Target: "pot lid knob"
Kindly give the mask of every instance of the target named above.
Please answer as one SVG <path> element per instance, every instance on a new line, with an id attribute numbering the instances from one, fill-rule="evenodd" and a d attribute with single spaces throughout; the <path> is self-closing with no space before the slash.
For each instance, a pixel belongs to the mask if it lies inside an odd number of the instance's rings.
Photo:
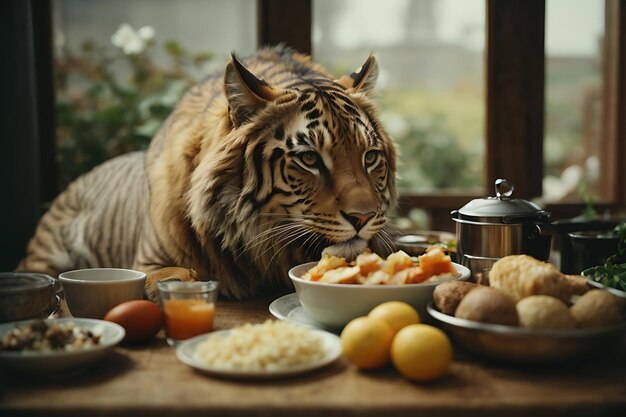
<path id="1" fill-rule="evenodd" d="M 509 181 L 505 179 L 497 179 L 495 182 L 496 197 L 501 200 L 506 200 L 510 199 L 513 193 L 514 189 L 514 184 Z"/>

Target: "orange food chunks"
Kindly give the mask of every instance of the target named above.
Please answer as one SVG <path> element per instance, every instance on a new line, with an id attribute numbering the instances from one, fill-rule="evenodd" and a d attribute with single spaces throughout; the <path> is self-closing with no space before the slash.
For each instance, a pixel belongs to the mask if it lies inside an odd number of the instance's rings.
<path id="1" fill-rule="evenodd" d="M 304 278 L 313 281 L 319 281 L 323 277 L 326 272 L 339 268 L 348 266 L 347 261 L 343 258 L 341 258 L 334 256 L 323 255 L 322 259 L 318 263 L 317 265 L 312 268 L 306 273 Z"/>
<path id="2" fill-rule="evenodd" d="M 403 251 L 399 251 L 389 255 L 382 269 L 384 271 L 390 275 L 392 275 L 400 271 L 413 266 L 414 264 L 410 256 Z"/>
<path id="3" fill-rule="evenodd" d="M 439 247 L 433 247 L 420 257 L 419 258 L 419 263 L 424 273 L 430 276 L 450 273 L 452 274 L 456 274 L 456 270 L 452 264 L 450 256 L 445 254 L 443 250 Z"/>
<path id="4" fill-rule="evenodd" d="M 392 285 L 418 283 L 424 282 L 435 276 L 446 275 L 459 275 L 451 261 L 450 256 L 446 255 L 440 247 L 430 247 L 426 254 L 419 257 L 419 264 L 415 264 L 414 260 L 406 253 L 402 251 L 395 252 L 388 256 L 386 260 L 369 250 L 357 256 L 355 260 L 349 263 L 343 258 L 324 254 L 318 264 L 309 270 L 303 275 L 303 279 L 335 284 Z"/>
<path id="5" fill-rule="evenodd" d="M 382 264 L 384 261 L 378 254 L 371 252 L 365 252 L 365 253 L 358 255 L 355 261 L 356 266 L 359 266 L 361 274 L 367 275 L 380 269 Z"/>

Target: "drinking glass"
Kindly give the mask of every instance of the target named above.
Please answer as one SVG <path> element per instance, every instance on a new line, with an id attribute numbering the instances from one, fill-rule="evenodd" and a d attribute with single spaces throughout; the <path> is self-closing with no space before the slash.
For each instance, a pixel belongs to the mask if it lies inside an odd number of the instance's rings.
<path id="1" fill-rule="evenodd" d="M 167 343 L 171 346 L 175 346 L 183 340 L 212 331 L 218 290 L 218 281 L 191 282 L 171 281 L 159 281 L 157 285 L 160 293 L 160 302 L 164 317 Z"/>

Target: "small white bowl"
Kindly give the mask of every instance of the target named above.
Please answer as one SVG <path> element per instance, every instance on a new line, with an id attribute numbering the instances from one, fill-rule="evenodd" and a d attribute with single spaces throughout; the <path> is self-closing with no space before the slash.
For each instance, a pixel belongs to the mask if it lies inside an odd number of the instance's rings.
<path id="1" fill-rule="evenodd" d="M 317 262 L 310 262 L 293 267 L 289 273 L 302 307 L 309 317 L 325 327 L 332 329 L 341 329 L 351 320 L 357 317 L 366 315 L 376 306 L 387 301 L 403 301 L 415 307 L 423 320 L 426 316 L 426 307 L 433 298 L 433 290 L 440 282 L 393 285 L 334 284 L 307 280 L 300 278 L 303 274 L 317 264 Z M 468 280 L 471 271 L 463 265 L 452 263 L 459 275 L 453 280 Z"/>
<path id="2" fill-rule="evenodd" d="M 127 269 L 111 268 L 93 268 L 89 269 L 74 270 L 62 273 L 59 276 L 70 313 L 75 317 L 102 319 L 111 308 L 123 302 L 138 299 L 143 299 L 144 288 L 146 277 L 146 273 Z"/>

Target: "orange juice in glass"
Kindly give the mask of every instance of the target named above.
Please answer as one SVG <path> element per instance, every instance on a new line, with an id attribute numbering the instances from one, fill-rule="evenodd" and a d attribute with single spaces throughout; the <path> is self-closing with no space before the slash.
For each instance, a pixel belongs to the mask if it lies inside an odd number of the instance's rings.
<path id="1" fill-rule="evenodd" d="M 157 283 L 159 290 L 162 310 L 164 315 L 166 336 L 168 344 L 174 346 L 181 341 L 211 331 L 213 327 L 213 321 L 215 313 L 215 302 L 217 298 L 218 283 L 216 281 L 198 282 L 161 281 Z"/>

